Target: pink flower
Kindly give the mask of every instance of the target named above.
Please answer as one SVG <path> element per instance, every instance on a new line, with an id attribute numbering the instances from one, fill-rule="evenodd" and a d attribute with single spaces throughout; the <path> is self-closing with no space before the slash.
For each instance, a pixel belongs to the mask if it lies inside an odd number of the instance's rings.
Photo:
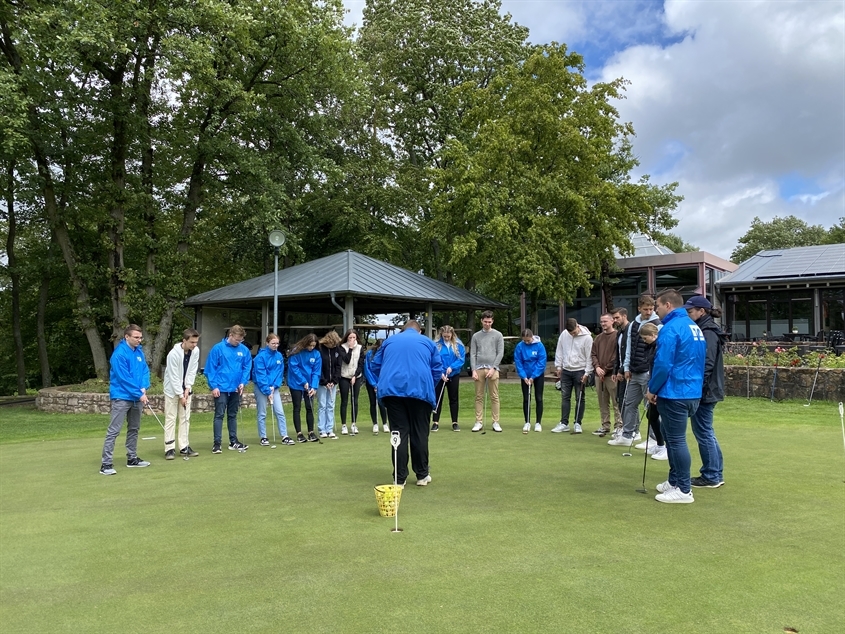
<path id="1" fill-rule="evenodd" d="M 779 346 L 775 349 L 775 352 L 779 354 L 784 352 L 784 349 Z"/>
<path id="2" fill-rule="evenodd" d="M 737 354 L 736 357 L 740 359 L 744 358 L 742 354 Z"/>

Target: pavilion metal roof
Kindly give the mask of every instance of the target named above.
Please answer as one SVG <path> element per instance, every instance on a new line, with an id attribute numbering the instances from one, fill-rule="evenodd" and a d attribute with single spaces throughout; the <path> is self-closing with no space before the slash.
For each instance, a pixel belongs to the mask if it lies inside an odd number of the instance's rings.
<path id="1" fill-rule="evenodd" d="M 636 257 L 653 256 L 670 255 L 674 253 L 673 251 L 656 242 L 649 237 L 643 234 L 631 234 L 631 241 L 635 252 L 631 255 L 623 256 L 617 248 L 614 251 L 616 259 L 622 259 Z"/>
<path id="2" fill-rule="evenodd" d="M 741 264 L 736 271 L 718 280 L 717 284 L 722 291 L 736 287 L 762 287 L 790 285 L 796 284 L 815 285 L 832 281 L 845 284 L 845 244 L 835 244 L 762 251 Z"/>
<path id="3" fill-rule="evenodd" d="M 356 314 L 368 314 L 406 311 L 411 307 L 424 309 L 427 304 L 432 304 L 434 310 L 477 309 L 500 308 L 506 305 L 469 291 L 349 250 L 278 271 L 279 310 L 303 312 L 338 312 L 331 302 L 331 293 L 340 301 L 350 295 L 354 298 Z M 274 272 L 257 277 L 190 297 L 184 303 L 189 306 L 259 306 L 263 302 L 274 298 Z"/>

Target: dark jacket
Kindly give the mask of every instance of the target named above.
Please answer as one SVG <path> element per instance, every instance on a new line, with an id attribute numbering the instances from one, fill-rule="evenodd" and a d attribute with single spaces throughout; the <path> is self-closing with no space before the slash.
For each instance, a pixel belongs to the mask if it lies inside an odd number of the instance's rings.
<path id="1" fill-rule="evenodd" d="M 627 348 L 628 331 L 628 327 L 627 325 L 617 333 L 617 354 L 614 366 L 614 374 L 624 374 L 624 367 L 623 367 L 626 348 Z"/>
<path id="2" fill-rule="evenodd" d="M 629 331 L 630 345 L 629 371 L 633 374 L 638 374 L 648 372 L 649 368 L 645 350 L 646 345 L 639 335 L 639 329 L 642 324 L 636 319 L 630 323 Z M 658 320 L 649 320 L 653 322 Z"/>
<path id="3" fill-rule="evenodd" d="M 322 344 L 318 344 L 318 348 L 321 358 L 322 366 L 319 384 L 324 387 L 329 383 L 338 384 L 341 376 L 342 350 L 339 345 L 333 348 L 329 348 Z"/>
<path id="4" fill-rule="evenodd" d="M 703 389 L 701 401 L 707 403 L 723 402 L 725 394 L 725 383 L 723 359 L 723 340 L 725 336 L 710 315 L 706 314 L 695 322 L 703 332 L 706 343 L 706 353 L 704 373 Z"/>

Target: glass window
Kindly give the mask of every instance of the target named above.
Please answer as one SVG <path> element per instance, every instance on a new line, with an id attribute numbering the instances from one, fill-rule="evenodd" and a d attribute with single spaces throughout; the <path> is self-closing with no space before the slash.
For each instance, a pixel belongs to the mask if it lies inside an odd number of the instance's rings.
<path id="1" fill-rule="evenodd" d="M 805 297 L 792 298 L 791 305 L 791 324 L 790 324 L 792 331 L 797 330 L 798 334 L 805 335 L 814 335 L 817 333 L 813 332 L 813 304 L 812 297 Z"/>
<path id="2" fill-rule="evenodd" d="M 825 331 L 829 331 L 836 330 L 841 331 L 845 330 L 845 289 L 831 289 L 822 291 L 822 326 Z"/>
<path id="3" fill-rule="evenodd" d="M 767 317 L 767 304 L 766 300 L 753 300 L 749 299 L 747 307 L 748 325 L 748 334 L 751 339 L 763 338 L 768 334 Z"/>
<path id="4" fill-rule="evenodd" d="M 669 289 L 673 289 L 681 292 L 685 299 L 695 294 L 695 291 L 700 285 L 698 278 L 698 267 L 693 268 L 671 269 L 655 269 L 655 281 L 658 295 L 662 290 Z"/>
<path id="5" fill-rule="evenodd" d="M 771 335 L 780 336 L 790 331 L 790 306 L 789 295 L 786 293 L 773 293 L 770 311 L 770 319 Z"/>

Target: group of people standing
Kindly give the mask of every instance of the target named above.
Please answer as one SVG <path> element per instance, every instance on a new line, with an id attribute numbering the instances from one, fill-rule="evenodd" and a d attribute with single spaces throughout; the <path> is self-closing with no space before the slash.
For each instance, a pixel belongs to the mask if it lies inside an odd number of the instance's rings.
<path id="1" fill-rule="evenodd" d="M 269 408 L 284 446 L 335 438 L 335 396 L 340 392 L 341 435 L 358 435 L 360 385 L 366 385 L 373 433 L 399 431 L 401 436 L 396 467 L 397 480 L 403 485 L 408 475 L 409 439 L 411 464 L 421 487 L 431 482 L 428 461 L 428 434 L 438 430 L 447 397 L 452 431 L 459 432 L 459 385 L 467 350 L 451 326 L 442 326 L 435 342 L 422 335 L 418 322 L 411 320 L 399 334 L 364 350 L 353 328 L 340 337 L 333 329 L 320 339 L 310 333 L 295 343 L 287 359 L 287 373 L 278 335 L 270 333 L 253 361 L 244 342 L 245 330 L 237 324 L 210 350 L 204 369 L 215 404 L 212 453 L 222 453 L 222 423 L 226 416 L 230 450 L 246 451 L 237 434 L 237 416 L 246 384 L 252 381 L 255 396 L 259 444 L 268 445 L 266 418 Z M 592 433 L 600 437 L 611 434 L 609 445 L 632 447 L 640 439 L 640 403 L 645 403 L 650 435 L 635 448 L 646 450 L 654 460 L 669 460 L 669 479 L 659 487 L 659 502 L 693 502 L 690 486 L 717 488 L 722 485 L 722 455 L 713 430 L 713 409 L 725 397 L 720 335 L 707 299 L 696 295 L 684 304 L 679 294 L 668 290 L 657 297 L 641 296 L 638 316 L 629 323 L 624 307 L 600 317 L 601 332 L 594 339 L 588 329 L 569 318 L 557 342 L 554 359 L 556 386 L 561 392 L 561 418 L 551 433 L 582 433 L 586 385 L 594 380 L 602 425 Z M 126 418 L 127 467 L 149 466 L 136 455 L 141 410 L 147 403 L 149 376 L 139 326 L 129 325 L 112 357 L 111 382 L 112 415 L 102 454 L 101 474 L 115 475 L 112 456 L 116 438 Z M 165 408 L 165 459 L 198 456 L 189 443 L 190 402 L 199 362 L 198 331 L 189 328 L 168 355 L 164 378 Z M 502 433 L 498 384 L 505 339 L 493 326 L 493 312 L 485 311 L 481 318 L 482 327 L 470 340 L 470 366 L 475 388 L 474 433 L 484 430 L 488 399 L 491 406 L 492 431 Z M 524 329 L 513 355 L 523 394 L 523 434 L 531 432 L 531 407 L 534 402 L 534 432 L 541 432 L 547 356 L 543 342 L 528 329 Z M 685 438 L 686 419 L 691 417 L 703 464 L 699 477 L 689 478 L 690 457 Z M 289 436 L 280 391 L 285 375 L 292 400 L 295 439 Z M 177 417 L 180 423 L 178 439 L 174 433 Z M 300 419 L 304 404 L 306 431 Z M 616 423 L 611 431 L 611 412 Z M 575 407 L 570 431 L 573 398 Z"/>

